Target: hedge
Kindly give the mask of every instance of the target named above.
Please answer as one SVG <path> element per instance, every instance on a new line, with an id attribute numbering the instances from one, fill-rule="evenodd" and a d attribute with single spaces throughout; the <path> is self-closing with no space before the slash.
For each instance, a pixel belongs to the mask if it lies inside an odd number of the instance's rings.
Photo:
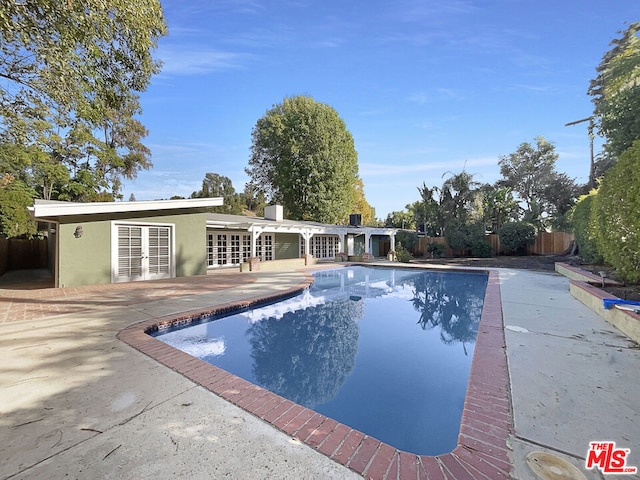
<path id="1" fill-rule="evenodd" d="M 640 282 L 640 140 L 636 140 L 633 145 L 620 156 L 617 163 L 606 172 L 597 194 L 594 198 L 591 210 L 590 219 L 591 224 L 595 228 L 597 249 L 603 256 L 606 262 L 612 265 L 625 280 L 631 282 Z"/>

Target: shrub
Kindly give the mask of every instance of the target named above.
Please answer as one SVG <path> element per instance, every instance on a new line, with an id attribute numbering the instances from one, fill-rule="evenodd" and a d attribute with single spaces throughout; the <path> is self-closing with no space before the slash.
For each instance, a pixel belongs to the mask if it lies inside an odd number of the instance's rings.
<path id="1" fill-rule="evenodd" d="M 477 257 L 486 258 L 491 257 L 493 253 L 491 245 L 487 241 L 483 240 L 479 240 L 474 243 L 471 250 L 472 256 Z"/>
<path id="2" fill-rule="evenodd" d="M 470 223 L 457 219 L 453 219 L 447 225 L 445 231 L 445 238 L 449 247 L 455 250 L 464 251 L 470 250 L 477 241 L 484 239 L 484 229 L 481 223 L 477 222 Z"/>
<path id="3" fill-rule="evenodd" d="M 399 262 L 408 263 L 413 259 L 413 257 L 409 251 L 403 247 L 401 243 L 399 242 L 397 243 L 396 244 L 396 257 Z"/>
<path id="4" fill-rule="evenodd" d="M 598 264 L 603 261 L 602 255 L 598 251 L 596 240 L 595 227 L 594 223 L 590 221 L 591 216 L 591 212 L 596 195 L 595 190 L 588 195 L 581 197 L 572 211 L 571 220 L 578 249 L 578 253 L 585 261 Z"/>
<path id="5" fill-rule="evenodd" d="M 595 230 L 595 235 L 597 248 L 607 262 L 616 268 L 623 279 L 630 282 L 640 282 L 640 140 L 636 140 L 633 145 L 620 156 L 617 163 L 606 172 L 591 210 L 590 218 Z"/>
<path id="6" fill-rule="evenodd" d="M 409 251 L 413 251 L 416 245 L 418 236 L 415 232 L 411 232 L 403 230 L 399 230 L 396 234 L 396 242 L 401 244 Z"/>
<path id="7" fill-rule="evenodd" d="M 498 233 L 502 247 L 518 254 L 526 254 L 526 248 L 535 243 L 535 228 L 531 224 L 523 222 L 509 222 L 502 226 Z"/>
<path id="8" fill-rule="evenodd" d="M 427 252 L 430 254 L 431 258 L 437 258 L 441 256 L 444 252 L 446 248 L 443 244 L 435 242 L 430 242 L 427 246 Z"/>

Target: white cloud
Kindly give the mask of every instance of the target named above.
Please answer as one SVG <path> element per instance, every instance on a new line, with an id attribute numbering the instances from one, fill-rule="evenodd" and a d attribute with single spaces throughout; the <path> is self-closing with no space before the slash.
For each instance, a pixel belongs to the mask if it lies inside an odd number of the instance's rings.
<path id="1" fill-rule="evenodd" d="M 557 87 L 553 87 L 549 85 L 536 85 L 518 84 L 514 84 L 514 88 L 518 90 L 522 90 L 535 93 L 560 93 L 557 91 Z"/>
<path id="2" fill-rule="evenodd" d="M 191 47 L 185 45 L 179 48 L 174 46 L 161 48 L 158 57 L 163 63 L 161 74 L 170 75 L 195 75 L 241 68 L 243 68 L 250 56 L 247 54 L 243 54 L 212 49 L 206 49 Z"/>
<path id="3" fill-rule="evenodd" d="M 407 100 L 412 103 L 415 103 L 420 105 L 440 101 L 461 101 L 464 97 L 459 93 L 453 89 L 440 87 L 432 89 L 428 91 L 422 91 L 414 93 L 407 97 Z"/>
<path id="4" fill-rule="evenodd" d="M 419 92 L 411 95 L 407 98 L 409 102 L 420 104 L 424 104 L 428 102 L 430 98 L 428 94 L 424 92 Z"/>
<path id="5" fill-rule="evenodd" d="M 434 125 L 432 121 L 423 121 L 415 125 L 421 129 L 428 130 L 432 129 Z"/>
<path id="6" fill-rule="evenodd" d="M 428 20 L 439 18 L 444 15 L 451 15 L 472 14 L 476 12 L 478 8 L 473 2 L 466 0 L 449 0 L 445 1 L 437 0 L 410 0 L 405 2 L 398 7 L 398 16 L 401 20 L 413 22 Z"/>
<path id="7" fill-rule="evenodd" d="M 359 169 L 362 176 L 370 177 L 383 176 L 387 177 L 392 176 L 404 176 L 410 174 L 418 174 L 426 172 L 434 172 L 440 174 L 447 171 L 455 171 L 464 168 L 473 167 L 496 166 L 498 159 L 497 157 L 482 157 L 466 160 L 443 161 L 435 162 L 427 162 L 416 164 L 400 164 L 396 162 L 387 164 L 361 163 Z"/>
<path id="8" fill-rule="evenodd" d="M 322 48 L 337 48 L 341 47 L 344 43 L 345 42 L 341 39 L 327 39 L 319 41 L 312 43 L 311 47 Z"/>
<path id="9" fill-rule="evenodd" d="M 256 15 L 264 12 L 265 8 L 264 2 L 260 0 L 218 0 L 214 1 L 208 0 L 198 1 L 180 2 L 180 10 L 193 16 L 198 15 L 202 16 L 211 12 L 218 14 L 245 14 Z"/>

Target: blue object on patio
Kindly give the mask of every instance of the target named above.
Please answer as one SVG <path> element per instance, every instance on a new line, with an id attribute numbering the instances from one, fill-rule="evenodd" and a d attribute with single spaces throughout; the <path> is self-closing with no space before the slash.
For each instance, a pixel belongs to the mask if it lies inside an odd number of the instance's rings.
<path id="1" fill-rule="evenodd" d="M 640 308 L 640 302 L 636 301 L 617 299 L 603 299 L 603 305 L 605 309 L 610 309 L 617 304 L 624 305 L 636 306 Z"/>

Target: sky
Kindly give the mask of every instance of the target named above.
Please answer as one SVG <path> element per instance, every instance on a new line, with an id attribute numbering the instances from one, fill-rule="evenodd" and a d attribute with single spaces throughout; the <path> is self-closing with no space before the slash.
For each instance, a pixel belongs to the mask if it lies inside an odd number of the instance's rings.
<path id="1" fill-rule="evenodd" d="M 152 150 L 153 168 L 124 183 L 123 199 L 149 200 L 189 195 L 200 188 L 207 171 L 231 178 L 236 191 L 241 193 L 248 178 L 244 171 L 250 158 L 251 133 L 258 119 L 287 96 L 307 95 L 334 108 L 353 137 L 366 198 L 380 220 L 420 198 L 418 186 L 440 186 L 449 175 L 465 170 L 481 183 L 492 183 L 500 178 L 498 159 L 540 136 L 553 143 L 559 156 L 556 169 L 585 184 L 589 174 L 589 142 L 586 123 L 565 127 L 566 123 L 590 116 L 594 107 L 586 90 L 611 42 L 631 23 L 640 20 L 639 0 L 366 0 L 163 0 L 162 5 L 170 33 L 161 39 L 154 55 L 164 66 L 141 97 L 141 121 L 150 132 L 144 143 Z M 596 155 L 602 142 L 596 137 Z"/>

